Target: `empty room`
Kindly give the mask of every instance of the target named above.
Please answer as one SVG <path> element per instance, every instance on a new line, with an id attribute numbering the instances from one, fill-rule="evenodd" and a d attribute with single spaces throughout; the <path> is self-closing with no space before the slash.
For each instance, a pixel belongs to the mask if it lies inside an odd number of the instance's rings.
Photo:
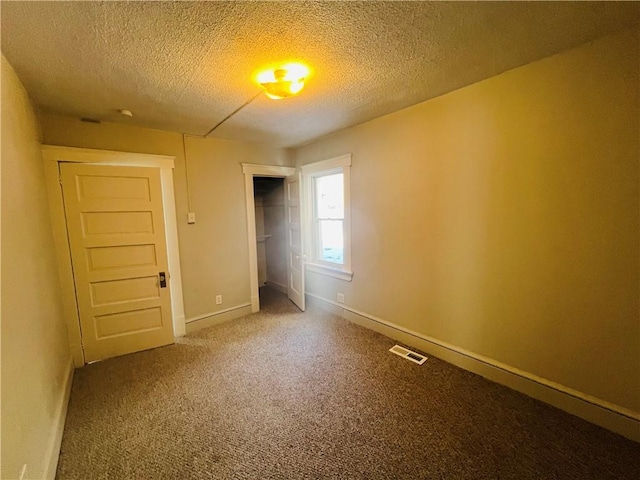
<path id="1" fill-rule="evenodd" d="M 378 1 L 46 2 L 0 1 L 1 64 L 1 407 L 0 479 L 640 479 L 640 2 L 466 2 Z"/>

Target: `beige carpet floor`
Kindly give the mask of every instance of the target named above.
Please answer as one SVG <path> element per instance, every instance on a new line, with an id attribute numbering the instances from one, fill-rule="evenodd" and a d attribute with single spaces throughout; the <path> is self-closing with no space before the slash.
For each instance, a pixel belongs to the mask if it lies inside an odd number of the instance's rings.
<path id="1" fill-rule="evenodd" d="M 301 313 L 278 292 L 261 291 L 262 312 L 197 332 L 171 346 L 99 362 L 76 371 L 57 475 L 57 479 L 585 479 L 640 479 L 640 445 L 551 407 L 431 357 L 422 367 L 387 352 L 396 342 L 316 309 Z"/>

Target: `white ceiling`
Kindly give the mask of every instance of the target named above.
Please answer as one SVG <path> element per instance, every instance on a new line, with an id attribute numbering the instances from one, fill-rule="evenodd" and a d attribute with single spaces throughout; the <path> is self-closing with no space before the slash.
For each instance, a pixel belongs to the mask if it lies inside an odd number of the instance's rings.
<path id="1" fill-rule="evenodd" d="M 215 137 L 265 143 L 277 146 L 296 146 L 331 132 L 389 113 L 478 81 L 640 22 L 640 3 L 594 2 L 290 2 L 1 2 L 1 48 L 40 110 L 202 135 L 260 91 L 253 79 L 256 70 L 280 61 L 301 60 L 314 69 L 303 92 L 296 97 L 274 102 L 262 95 L 211 134 Z M 115 114 L 116 109 L 129 109 L 135 114 L 132 119 Z"/>

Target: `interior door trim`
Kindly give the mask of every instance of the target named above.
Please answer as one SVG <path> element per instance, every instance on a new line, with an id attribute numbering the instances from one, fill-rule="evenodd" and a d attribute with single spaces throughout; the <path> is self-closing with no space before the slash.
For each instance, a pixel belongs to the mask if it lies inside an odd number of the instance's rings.
<path id="1" fill-rule="evenodd" d="M 122 152 L 61 146 L 43 145 L 42 150 L 46 184 L 61 287 L 64 313 L 73 360 L 76 368 L 82 367 L 85 363 L 78 310 L 76 300 L 74 280 L 64 210 L 64 204 L 59 176 L 59 163 L 65 162 L 125 166 L 152 167 L 160 168 L 168 259 L 169 264 L 172 311 L 174 337 L 184 336 L 186 332 L 178 242 L 173 175 L 175 157 L 171 156 Z"/>

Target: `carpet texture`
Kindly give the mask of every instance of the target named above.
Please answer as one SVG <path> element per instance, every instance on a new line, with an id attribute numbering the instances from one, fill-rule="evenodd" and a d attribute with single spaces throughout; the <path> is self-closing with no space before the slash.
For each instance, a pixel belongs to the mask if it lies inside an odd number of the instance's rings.
<path id="1" fill-rule="evenodd" d="M 582 420 L 432 357 L 421 367 L 388 352 L 394 341 L 315 308 L 302 314 L 282 294 L 262 288 L 260 313 L 196 332 L 170 346 L 112 359 L 76 370 L 57 474 L 59 479 L 403 479 L 640 479 L 640 445 Z"/>

